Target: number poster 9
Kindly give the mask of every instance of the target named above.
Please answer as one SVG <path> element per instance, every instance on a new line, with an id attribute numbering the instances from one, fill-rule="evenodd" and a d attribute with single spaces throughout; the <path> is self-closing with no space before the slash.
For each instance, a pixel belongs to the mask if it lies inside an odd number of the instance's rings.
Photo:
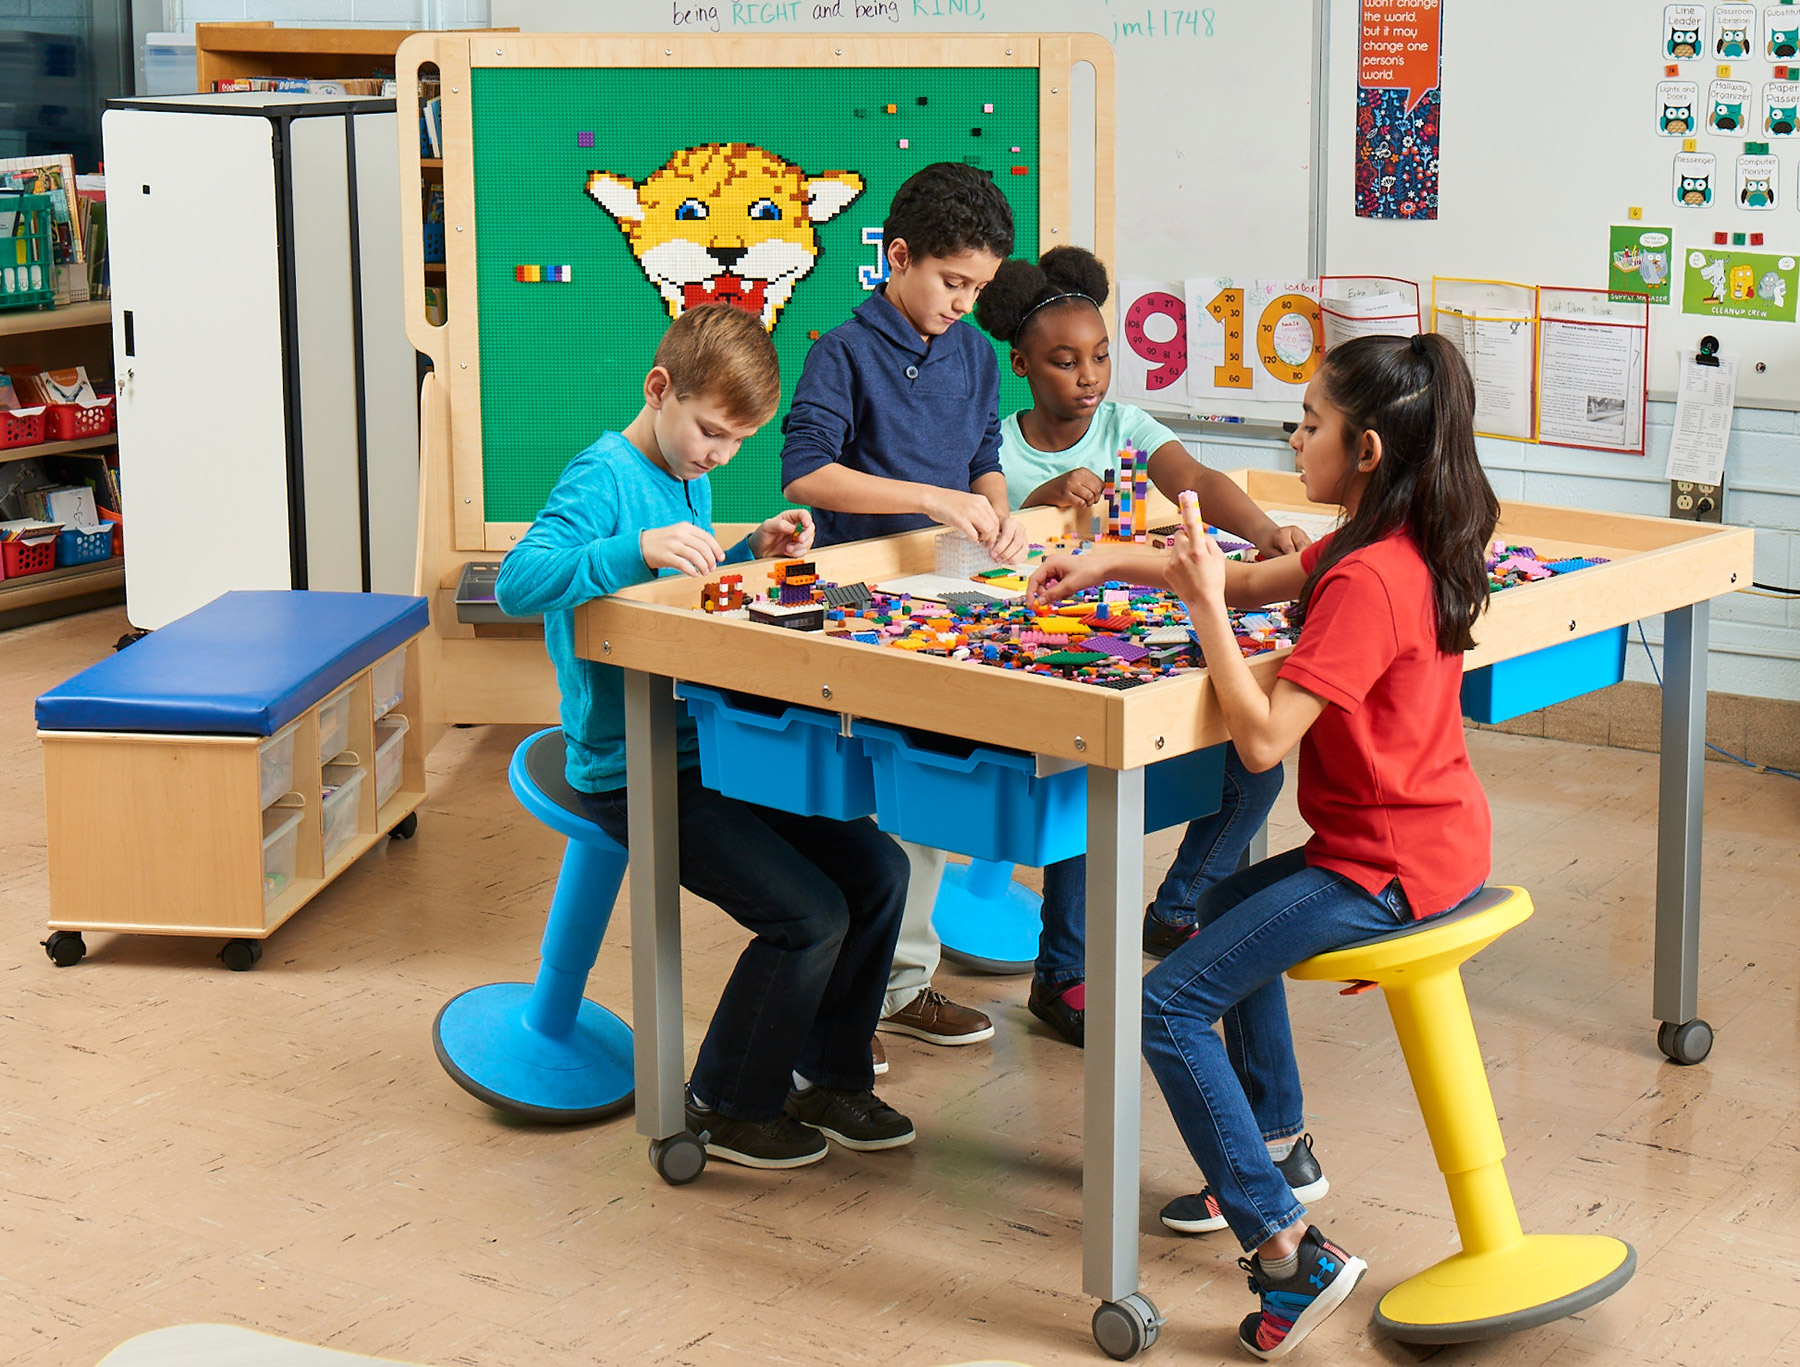
<path id="1" fill-rule="evenodd" d="M 1323 353 L 1323 330 L 1317 281 L 1197 277 L 1181 282 L 1122 281 L 1121 296 L 1123 343 L 1116 367 L 1118 398 L 1184 408 L 1233 398 L 1297 402 Z"/>

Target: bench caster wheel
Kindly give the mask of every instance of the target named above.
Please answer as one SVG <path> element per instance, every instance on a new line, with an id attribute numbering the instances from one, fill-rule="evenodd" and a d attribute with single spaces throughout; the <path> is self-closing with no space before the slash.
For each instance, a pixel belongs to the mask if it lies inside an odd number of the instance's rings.
<path id="1" fill-rule="evenodd" d="M 392 828 L 389 834 L 391 839 L 410 840 L 415 835 L 418 823 L 417 811 L 408 814 Z"/>
<path id="2" fill-rule="evenodd" d="M 1110 1358 L 1122 1361 L 1128 1360 L 1155 1343 L 1165 1321 L 1151 1301 L 1141 1293 L 1134 1293 L 1117 1302 L 1103 1302 L 1093 1315 L 1092 1328 L 1096 1343 Z"/>
<path id="3" fill-rule="evenodd" d="M 87 951 L 81 932 L 54 931 L 41 943 L 49 959 L 59 968 L 69 967 L 81 961 Z"/>
<path id="4" fill-rule="evenodd" d="M 1694 1065 L 1704 1060 L 1710 1052 L 1714 1037 L 1710 1024 L 1697 1018 L 1681 1024 L 1665 1022 L 1658 1027 L 1657 1042 L 1660 1049 L 1672 1062 L 1683 1065 Z"/>
<path id="5" fill-rule="evenodd" d="M 654 1169 L 668 1184 L 678 1186 L 690 1183 L 700 1176 L 706 1164 L 706 1152 L 701 1140 L 690 1132 L 684 1131 L 666 1139 L 650 1141 L 649 1158 Z"/>
<path id="6" fill-rule="evenodd" d="M 237 938 L 226 942 L 218 956 L 227 968 L 235 972 L 249 971 L 263 956 L 263 946 L 261 941 L 241 938 Z"/>

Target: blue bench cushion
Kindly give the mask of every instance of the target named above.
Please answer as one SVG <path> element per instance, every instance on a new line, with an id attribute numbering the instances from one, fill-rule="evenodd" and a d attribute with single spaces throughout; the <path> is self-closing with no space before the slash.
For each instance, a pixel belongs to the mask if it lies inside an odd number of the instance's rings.
<path id="1" fill-rule="evenodd" d="M 425 628 L 430 623 L 427 599 L 402 595 L 307 591 L 234 591 L 155 631 L 38 697 L 36 721 L 41 730 L 272 735 L 362 670 Z"/>

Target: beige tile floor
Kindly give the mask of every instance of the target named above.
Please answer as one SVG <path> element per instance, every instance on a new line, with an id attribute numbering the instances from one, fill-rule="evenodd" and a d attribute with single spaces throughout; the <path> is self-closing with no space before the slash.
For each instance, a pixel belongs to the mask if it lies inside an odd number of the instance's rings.
<path id="1" fill-rule="evenodd" d="M 682 1190 L 656 1179 L 627 1117 L 579 1130 L 509 1124 L 452 1086 L 434 1060 L 428 1030 L 440 1003 L 467 985 L 529 976 L 560 852 L 557 838 L 519 813 L 503 777 L 519 729 L 453 731 L 436 752 L 417 839 L 374 850 L 276 935 L 255 972 L 225 972 L 210 941 L 92 935 L 84 964 L 56 971 L 42 954 L 46 859 L 32 697 L 108 651 L 125 622 L 117 609 L 0 634 L 0 1363 L 89 1367 L 129 1335 L 181 1321 L 226 1321 L 354 1351 L 449 1364 L 941 1363 L 992 1356 L 1048 1365 L 1098 1362 L 1079 1285 L 1080 1058 L 1027 1016 L 1023 981 L 945 972 L 939 984 L 997 1017 L 994 1043 L 953 1052 L 896 1040 L 883 1092 L 918 1122 L 918 1144 L 770 1177 L 720 1165 Z M 1470 994 L 1511 1154 L 1508 1166 L 1528 1228 L 1613 1232 L 1638 1246 L 1640 1274 L 1610 1303 L 1550 1327 L 1487 1345 L 1415 1351 L 1375 1335 L 1369 1313 L 1384 1288 L 1455 1246 L 1447 1206 L 1379 997 L 1340 998 L 1320 984 L 1291 989 L 1313 1133 L 1334 1189 L 1313 1213 L 1373 1267 L 1363 1289 L 1308 1344 L 1301 1361 L 1472 1364 L 1800 1364 L 1800 783 L 1709 764 L 1701 1003 L 1719 1038 L 1707 1065 L 1676 1070 L 1655 1051 L 1649 1009 L 1655 756 L 1482 732 L 1470 744 L 1494 806 L 1497 873 L 1534 891 L 1538 915 L 1470 966 Z M 1142 1206 L 1144 1284 L 1171 1321 L 1147 1362 L 1239 1362 L 1232 1329 L 1251 1301 L 1227 1243 L 1169 1237 L 1154 1220 L 1161 1202 L 1196 1185 L 1191 1163 L 1146 1076 Z M 742 938 L 722 914 L 693 902 L 685 922 L 690 1049 Z M 604 944 L 589 994 L 630 1018 L 629 931 L 621 918 Z M 1278 847 L 1301 836 L 1290 796 L 1272 823 Z M 1165 836 L 1151 850 L 1152 879 L 1172 849 Z"/>

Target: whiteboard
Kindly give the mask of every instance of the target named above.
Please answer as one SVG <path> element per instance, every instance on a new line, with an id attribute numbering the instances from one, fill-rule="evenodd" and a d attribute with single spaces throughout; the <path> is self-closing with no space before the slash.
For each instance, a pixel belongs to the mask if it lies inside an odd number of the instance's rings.
<path id="1" fill-rule="evenodd" d="M 1733 175 L 1747 135 L 1695 134 L 1699 151 L 1715 153 L 1726 190 L 1706 209 L 1677 209 L 1673 199 L 1673 163 L 1684 142 L 1656 132 L 1656 87 L 1669 61 L 1659 42 L 1662 0 L 1510 0 L 1506 3 L 1451 3 L 1443 6 L 1440 218 L 1434 222 L 1367 220 L 1354 217 L 1356 66 L 1360 0 L 1330 0 L 1325 194 L 1321 202 L 1325 265 L 1333 274 L 1391 274 L 1420 281 L 1427 306 L 1432 275 L 1476 277 L 1539 285 L 1605 288 L 1610 226 L 1628 224 L 1631 206 L 1642 208 L 1642 225 L 1673 228 L 1671 304 L 1651 308 L 1650 385 L 1653 399 L 1673 397 L 1678 349 L 1693 349 L 1704 334 L 1719 337 L 1722 352 L 1739 356 L 1738 405 L 1800 409 L 1800 323 L 1701 317 L 1680 312 L 1688 251 L 1713 245 L 1714 232 L 1763 232 L 1765 253 L 1800 252 L 1800 137 L 1768 140 L 1781 165 L 1778 208 L 1764 212 L 1738 208 Z M 1746 76 L 1759 95 L 1774 66 L 1757 45 L 1752 60 L 1731 59 L 1732 77 Z M 1703 99 L 1721 58 L 1680 61 L 1681 79 L 1697 81 Z M 1121 177 L 1120 204 L 1130 192 Z"/>
<path id="2" fill-rule="evenodd" d="M 1116 58 L 1117 260 L 1106 262 L 1114 279 L 1182 279 L 1190 275 L 1287 276 L 1308 274 L 1311 230 L 1315 0 L 1227 0 L 1203 6 L 1156 7 L 1120 0 L 735 0 L 491 0 L 491 23 L 532 32 L 659 32 L 740 34 L 885 34 L 1093 32 L 1113 42 Z"/>

